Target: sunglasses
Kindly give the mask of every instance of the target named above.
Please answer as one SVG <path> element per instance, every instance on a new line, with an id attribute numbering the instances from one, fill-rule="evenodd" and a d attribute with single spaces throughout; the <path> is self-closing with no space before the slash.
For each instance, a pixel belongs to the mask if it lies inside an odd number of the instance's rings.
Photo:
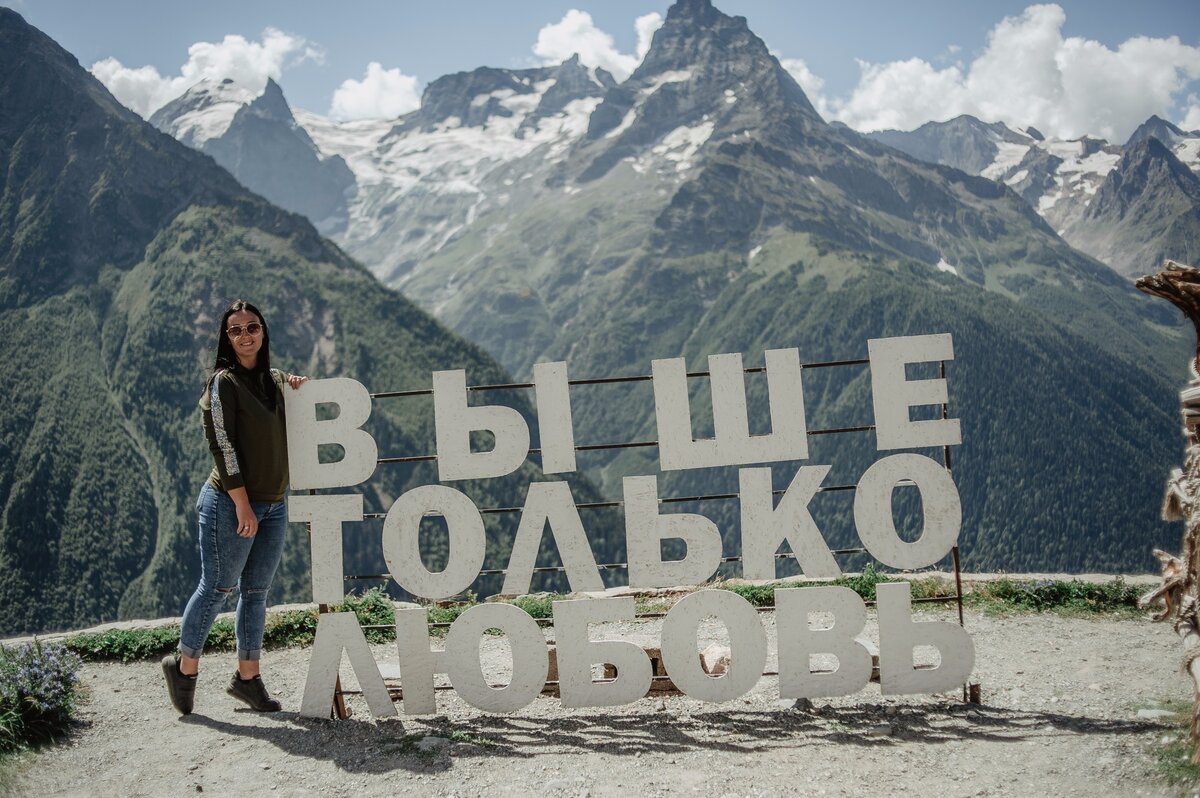
<path id="1" fill-rule="evenodd" d="M 256 335 L 263 331 L 263 326 L 257 322 L 252 322 L 244 326 L 238 325 L 232 325 L 227 328 L 227 333 L 233 338 L 240 338 L 243 334 Z"/>

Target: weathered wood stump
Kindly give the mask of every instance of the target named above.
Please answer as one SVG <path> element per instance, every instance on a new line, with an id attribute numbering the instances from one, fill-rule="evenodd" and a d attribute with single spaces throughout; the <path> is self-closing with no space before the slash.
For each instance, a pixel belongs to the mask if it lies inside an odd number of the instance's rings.
<path id="1" fill-rule="evenodd" d="M 1200 446 L 1200 270 L 1168 260 L 1160 272 L 1140 278 L 1135 284 L 1140 291 L 1171 301 L 1191 320 L 1197 332 L 1197 351 L 1190 364 L 1192 379 L 1179 394 L 1186 447 L 1183 469 L 1174 469 L 1168 479 L 1162 511 L 1164 521 L 1185 521 L 1181 558 L 1156 549 L 1154 553 L 1162 565 L 1162 585 L 1139 598 L 1139 606 L 1145 609 L 1161 601 L 1165 608 L 1151 616 L 1154 622 L 1171 621 L 1184 646 L 1183 668 L 1193 679 L 1193 705 L 1190 730 L 1194 763 L 1200 763 L 1200 604 Z"/>

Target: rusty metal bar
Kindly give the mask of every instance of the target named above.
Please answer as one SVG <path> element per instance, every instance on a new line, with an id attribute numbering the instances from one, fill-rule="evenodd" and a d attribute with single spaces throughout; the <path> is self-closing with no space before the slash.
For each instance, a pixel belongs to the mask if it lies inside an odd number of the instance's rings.
<path id="1" fill-rule="evenodd" d="M 657 440 L 617 443 L 589 444 L 581 444 L 574 447 L 575 452 L 583 452 L 658 447 Z M 815 436 L 853 432 L 863 432 L 875 430 L 875 425 L 861 425 L 848 427 L 811 430 L 806 431 L 807 436 Z M 382 457 L 377 459 L 377 464 L 398 464 L 418 462 L 432 462 L 437 460 L 436 455 L 419 455 L 415 456 L 391 457 Z M 542 450 L 538 447 L 531 447 L 527 453 L 531 455 L 540 455 Z"/>
<path id="2" fill-rule="evenodd" d="M 351 581 L 358 580 L 362 581 L 387 580 L 391 578 L 390 574 L 372 574 L 368 575 L 347 575 L 343 577 L 344 581 Z M 834 555 L 842 555 L 867 553 L 867 549 L 862 546 L 842 549 L 831 549 L 830 553 Z M 532 569 L 534 573 L 565 572 L 565 566 L 537 566 Z M 629 567 L 627 563 L 607 563 L 594 566 L 600 570 L 616 570 Z M 479 576 L 492 575 L 503 575 L 507 573 L 507 569 L 483 569 L 479 571 Z M 720 564 L 742 561 L 742 556 L 735 556 L 721 557 Z M 775 559 L 785 559 L 795 557 L 794 552 L 775 553 Z"/>
<path id="3" fill-rule="evenodd" d="M 652 375 L 634 375 L 632 376 L 576 379 L 568 380 L 568 386 L 611 384 L 652 381 Z M 852 365 L 869 365 L 869 359 L 865 358 L 825 361 L 801 364 L 801 369 L 810 369 Z M 433 395 L 432 388 L 371 393 L 371 398 L 394 398 Z M 502 390 L 529 389 L 534 387 L 533 383 L 490 384 L 475 386 L 468 386 L 467 390 L 476 392 Z M 743 373 L 765 373 L 766 367 L 743 368 Z M 686 372 L 689 378 L 711 376 L 707 371 Z"/>
<path id="4" fill-rule="evenodd" d="M 661 498 L 659 504 L 667 504 L 711 500 L 726 500 L 738 498 L 738 494 L 733 493 Z M 623 505 L 622 501 L 581 502 L 575 505 L 576 509 L 616 508 Z M 478 510 L 482 514 L 497 514 L 521 512 L 524 508 L 518 507 L 503 507 L 499 508 L 485 508 Z M 816 492 L 828 492 L 851 491 L 856 489 L 856 485 L 838 485 L 819 488 Z M 363 513 L 364 520 L 386 518 L 387 513 Z M 781 490 L 774 490 L 772 496 L 782 496 L 787 491 Z M 906 480 L 897 484 L 913 484 Z"/>
<path id="5" fill-rule="evenodd" d="M 959 550 L 957 543 L 951 549 L 955 581 L 955 590 L 958 618 L 961 627 L 965 628 L 964 608 Z M 943 464 L 947 471 L 952 473 L 952 466 L 950 445 L 943 445 L 942 450 Z M 963 682 L 962 692 L 964 704 L 970 702 L 970 683 Z M 948 419 L 948 402 L 941 403 L 940 416 L 942 420 Z M 939 378 L 944 381 L 946 377 L 946 370 L 945 361 L 939 361 Z"/>
<path id="6" fill-rule="evenodd" d="M 912 603 L 945 603 L 953 601 L 955 597 L 952 593 L 947 595 L 913 598 Z M 636 613 L 632 620 L 636 621 L 657 619 L 666 617 L 667 612 L 653 612 L 651 613 Z M 369 624 L 360 626 L 364 630 L 390 630 L 396 628 L 391 624 Z M 445 622 L 427 622 L 427 627 L 431 629 L 438 628 L 447 628 L 451 626 L 453 621 Z M 772 612 L 776 610 L 775 605 L 763 605 L 754 608 L 758 613 Z M 544 626 L 553 624 L 553 617 L 532 619 L 539 625 Z M 869 607 L 877 605 L 877 600 L 864 600 L 864 604 Z"/>
<path id="7" fill-rule="evenodd" d="M 340 687 L 340 671 L 335 680 L 334 697 L 331 705 L 330 718 L 344 720 L 351 718 L 351 711 L 346 705 L 343 697 L 344 693 Z M 329 606 L 323 603 L 318 605 L 318 613 L 323 614 L 329 612 Z M 311 551 L 311 522 L 306 522 L 306 530 Z M 308 496 L 316 495 L 316 489 L 308 489 Z"/>

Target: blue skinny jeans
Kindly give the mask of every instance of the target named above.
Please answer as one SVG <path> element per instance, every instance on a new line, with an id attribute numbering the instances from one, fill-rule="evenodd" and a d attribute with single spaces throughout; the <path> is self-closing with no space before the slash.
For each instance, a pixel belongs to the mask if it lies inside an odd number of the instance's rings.
<path id="1" fill-rule="evenodd" d="M 286 500 L 277 503 L 251 502 L 259 525 L 256 535 L 249 538 L 239 537 L 236 532 L 238 526 L 234 502 L 228 494 L 215 489 L 206 482 L 200 492 L 197 503 L 201 565 L 200 582 L 184 609 L 179 650 L 183 655 L 199 658 L 214 620 L 235 587 L 239 589 L 235 626 L 239 660 L 258 660 L 261 656 L 267 594 L 282 554 L 287 524 Z"/>

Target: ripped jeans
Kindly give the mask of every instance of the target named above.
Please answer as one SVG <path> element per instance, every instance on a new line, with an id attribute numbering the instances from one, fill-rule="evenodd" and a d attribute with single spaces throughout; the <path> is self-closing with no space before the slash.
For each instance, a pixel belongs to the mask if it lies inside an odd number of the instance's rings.
<path id="1" fill-rule="evenodd" d="M 287 524 L 287 509 L 285 500 L 277 503 L 251 502 L 259 524 L 257 534 L 249 538 L 240 537 L 235 533 L 238 526 L 234 502 L 229 495 L 214 488 L 206 482 L 200 492 L 197 504 L 201 561 L 200 583 L 188 602 L 183 615 L 179 651 L 186 656 L 200 658 L 211 626 L 235 586 L 239 588 L 235 627 L 239 660 L 256 660 L 260 658 L 264 630 L 267 593 L 281 558 Z"/>

